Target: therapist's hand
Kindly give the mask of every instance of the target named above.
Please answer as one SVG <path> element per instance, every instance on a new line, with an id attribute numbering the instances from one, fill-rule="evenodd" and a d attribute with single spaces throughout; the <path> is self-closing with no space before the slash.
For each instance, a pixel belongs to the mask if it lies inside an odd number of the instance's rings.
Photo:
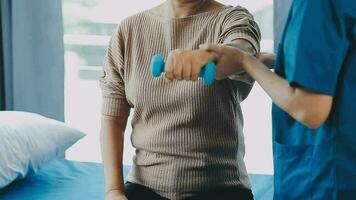
<path id="1" fill-rule="evenodd" d="M 105 200 L 128 200 L 123 193 L 117 190 L 111 190 L 110 192 L 106 193 L 105 198 Z"/>
<path id="2" fill-rule="evenodd" d="M 209 52 L 213 52 L 217 54 L 218 58 L 216 64 L 217 65 L 216 70 L 216 79 L 219 80 L 224 79 L 239 72 L 241 72 L 243 66 L 242 65 L 244 60 L 249 54 L 242 50 L 236 47 L 234 47 L 218 44 L 202 44 L 204 45 L 200 45 L 200 49 L 205 50 Z"/>

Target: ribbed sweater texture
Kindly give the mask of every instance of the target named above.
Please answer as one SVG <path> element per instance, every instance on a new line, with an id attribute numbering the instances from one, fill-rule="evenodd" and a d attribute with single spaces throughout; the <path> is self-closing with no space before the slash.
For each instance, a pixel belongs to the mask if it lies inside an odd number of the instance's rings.
<path id="1" fill-rule="evenodd" d="M 176 81 L 166 85 L 163 74 L 161 78 L 153 78 L 150 74 L 150 62 L 153 55 L 160 52 L 166 59 L 170 51 L 177 49 L 198 49 L 199 45 L 205 43 L 228 44 L 240 39 L 248 40 L 258 53 L 259 49 L 260 33 L 257 25 L 247 10 L 241 7 L 226 6 L 221 8 L 183 18 L 161 17 L 151 10 L 147 10 L 127 18 L 121 22 L 112 37 L 107 52 L 100 81 L 103 97 L 102 114 L 110 116 L 128 116 L 131 108 L 132 119 L 131 124 L 132 128 L 131 139 L 132 144 L 136 151 L 133 161 L 133 166 L 128 178 L 129 181 L 149 187 L 160 195 L 170 199 L 183 199 L 196 193 L 218 189 L 227 186 L 234 186 L 244 188 L 251 188 L 243 159 L 245 151 L 243 132 L 243 118 L 240 106 L 240 102 L 246 97 L 254 82 L 244 75 L 237 75 L 228 79 L 217 81 L 211 86 L 204 85 L 202 79 L 196 82 L 186 81 Z"/>

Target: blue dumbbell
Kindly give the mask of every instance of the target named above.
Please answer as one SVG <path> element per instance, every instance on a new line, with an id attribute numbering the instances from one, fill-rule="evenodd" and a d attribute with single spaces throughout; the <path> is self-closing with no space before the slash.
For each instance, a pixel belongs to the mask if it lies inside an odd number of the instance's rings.
<path id="1" fill-rule="evenodd" d="M 215 63 L 211 61 L 210 61 L 200 70 L 199 75 L 199 77 L 202 77 L 205 85 L 209 85 L 208 86 L 213 84 L 215 80 L 215 76 L 216 72 L 215 67 Z M 151 73 L 153 77 L 158 77 L 160 76 L 163 71 L 164 73 L 165 63 L 163 57 L 159 54 L 157 54 L 153 56 L 151 62 Z"/>

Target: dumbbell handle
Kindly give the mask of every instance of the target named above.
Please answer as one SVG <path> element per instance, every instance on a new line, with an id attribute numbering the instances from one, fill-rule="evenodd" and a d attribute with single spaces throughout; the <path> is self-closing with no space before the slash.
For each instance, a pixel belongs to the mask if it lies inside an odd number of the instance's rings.
<path id="1" fill-rule="evenodd" d="M 215 63 L 211 61 L 209 61 L 199 72 L 199 77 L 202 77 L 203 79 L 204 84 L 209 86 L 213 84 L 215 80 L 216 69 Z M 161 74 L 165 69 L 165 63 L 163 57 L 159 54 L 157 54 L 153 56 L 151 62 L 151 73 L 153 77 L 159 77 Z"/>

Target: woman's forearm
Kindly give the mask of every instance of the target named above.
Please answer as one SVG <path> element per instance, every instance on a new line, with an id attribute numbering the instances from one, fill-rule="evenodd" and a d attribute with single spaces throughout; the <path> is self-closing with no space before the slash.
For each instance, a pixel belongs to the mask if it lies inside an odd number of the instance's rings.
<path id="1" fill-rule="evenodd" d="M 105 193 L 108 193 L 114 190 L 116 190 L 123 194 L 124 194 L 123 169 L 122 159 L 123 157 L 124 132 L 127 120 L 127 117 L 110 117 L 104 116 L 102 119 L 101 135 L 100 139 L 102 156 L 104 168 L 105 184 Z"/>

